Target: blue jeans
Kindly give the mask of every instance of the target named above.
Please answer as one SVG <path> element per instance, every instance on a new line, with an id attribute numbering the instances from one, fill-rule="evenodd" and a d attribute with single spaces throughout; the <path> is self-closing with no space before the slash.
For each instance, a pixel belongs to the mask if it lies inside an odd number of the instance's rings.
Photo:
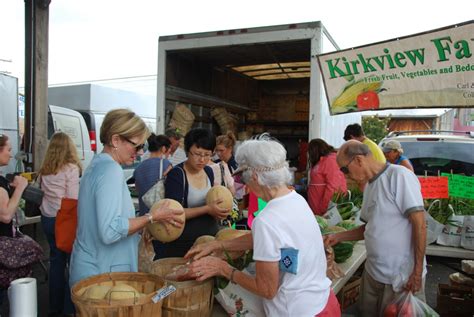
<path id="1" fill-rule="evenodd" d="M 72 302 L 70 289 L 68 281 L 68 266 L 70 254 L 57 249 L 55 239 L 55 217 L 49 217 L 41 216 L 41 223 L 49 245 L 50 249 L 49 283 L 49 311 L 51 312 L 69 314 L 74 314 L 75 310 Z"/>

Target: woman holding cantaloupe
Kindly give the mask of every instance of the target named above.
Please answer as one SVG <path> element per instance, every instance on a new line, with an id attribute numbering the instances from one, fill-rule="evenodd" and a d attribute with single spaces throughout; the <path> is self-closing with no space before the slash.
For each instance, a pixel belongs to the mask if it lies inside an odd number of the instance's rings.
<path id="1" fill-rule="evenodd" d="M 164 244 L 163 253 L 157 254 L 157 258 L 172 257 L 182 257 L 191 247 L 196 239 L 203 235 L 215 235 L 218 230 L 218 220 L 226 218 L 231 209 L 218 206 L 224 201 L 220 199 L 207 203 L 206 198 L 208 192 L 214 184 L 214 174 L 211 167 L 207 166 L 213 153 L 216 143 L 216 139 L 214 135 L 211 131 L 204 129 L 198 128 L 192 130 L 187 133 L 184 140 L 185 150 L 187 156 L 187 160 L 173 168 L 168 174 L 165 184 L 165 197 L 175 200 L 180 203 L 184 208 L 186 219 L 186 224 L 182 235 L 176 240 L 172 242 Z"/>
<path id="2" fill-rule="evenodd" d="M 149 213 L 139 217 L 135 217 L 135 211 L 127 184 L 124 179 L 122 165 L 131 165 L 138 155 L 142 155 L 145 141 L 149 135 L 148 128 L 141 118 L 131 111 L 126 109 L 116 109 L 107 113 L 102 124 L 100 132 L 100 140 L 104 146 L 103 152 L 95 156 L 91 163 L 84 173 L 80 183 L 78 201 L 78 222 L 76 239 L 73 246 L 70 265 L 70 285 L 90 276 L 109 272 L 136 272 L 138 268 L 138 233 L 149 223 L 159 222 L 168 223 L 177 227 L 182 227 L 183 222 L 180 218 L 182 211 L 169 208 L 169 203 L 154 209 Z"/>
<path id="3" fill-rule="evenodd" d="M 194 246 L 185 257 L 194 260 L 189 266 L 191 273 L 200 281 L 216 276 L 222 276 L 262 298 L 266 316 L 340 316 L 340 308 L 336 298 L 330 287 L 331 282 L 326 276 L 326 258 L 321 233 L 312 211 L 304 198 L 287 186 L 291 178 L 284 147 L 278 142 L 265 135 L 258 139 L 246 141 L 237 149 L 236 158 L 243 180 L 249 189 L 259 197 L 268 202 L 266 206 L 254 221 L 251 233 L 229 240 L 211 242 Z M 220 258 L 208 255 L 213 253 L 248 250 L 253 248 L 253 258 L 256 263 L 256 272 L 255 276 L 239 271 Z"/>

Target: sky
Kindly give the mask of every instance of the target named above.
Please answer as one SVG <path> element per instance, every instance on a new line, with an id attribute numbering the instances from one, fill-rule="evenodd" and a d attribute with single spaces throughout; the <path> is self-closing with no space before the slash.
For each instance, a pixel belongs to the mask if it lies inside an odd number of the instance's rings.
<path id="1" fill-rule="evenodd" d="M 122 0 L 52 0 L 49 9 L 49 85 L 94 81 L 107 79 L 153 75 L 157 73 L 158 36 L 295 23 L 302 22 L 321 21 L 341 49 L 358 46 L 435 29 L 473 19 L 474 0 L 460 0 L 440 4 L 430 1 L 414 0 L 380 1 L 365 0 L 351 1 L 340 0 L 318 1 L 243 0 L 233 1 L 202 0 L 198 1 Z M 24 86 L 24 0 L 0 0 L 0 71 L 8 71 L 10 75 L 19 78 L 19 86 Z M 103 82 L 125 89 L 151 94 L 156 94 L 156 81 L 152 76 L 139 79 L 127 79 Z"/>

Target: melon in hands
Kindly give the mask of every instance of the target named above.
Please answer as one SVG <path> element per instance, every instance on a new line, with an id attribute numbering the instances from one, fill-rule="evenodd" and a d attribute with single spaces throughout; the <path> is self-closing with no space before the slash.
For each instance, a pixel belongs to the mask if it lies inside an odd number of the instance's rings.
<path id="1" fill-rule="evenodd" d="M 194 246 L 201 244 L 204 244 L 210 242 L 215 241 L 215 237 L 210 235 L 203 235 L 199 237 L 198 237 L 195 241 L 193 245 Z"/>
<path id="2" fill-rule="evenodd" d="M 224 228 L 219 231 L 216 235 L 216 240 L 218 241 L 222 241 L 234 239 L 247 234 L 251 232 L 248 230 L 238 230 L 230 228 Z M 240 257 L 245 254 L 245 251 L 229 251 L 228 254 L 231 259 L 236 259 Z"/>
<path id="3" fill-rule="evenodd" d="M 208 192 L 206 196 L 206 204 L 209 205 L 215 202 L 215 201 L 219 199 L 223 200 L 217 205 L 221 208 L 229 210 L 229 211 L 232 210 L 233 204 L 233 198 L 232 194 L 229 189 L 223 186 L 219 185 L 217 186 L 213 186 Z"/>
<path id="4" fill-rule="evenodd" d="M 162 242 L 170 242 L 178 239 L 181 235 L 184 229 L 185 216 L 184 212 L 180 215 L 183 225 L 180 229 L 174 226 L 167 222 L 166 223 L 158 222 L 151 224 L 146 225 L 148 230 L 154 238 Z M 178 210 L 184 210 L 180 203 L 174 200 L 170 199 L 163 199 L 151 206 L 150 213 L 155 210 L 160 208 L 165 202 L 169 202 L 168 208 Z"/>

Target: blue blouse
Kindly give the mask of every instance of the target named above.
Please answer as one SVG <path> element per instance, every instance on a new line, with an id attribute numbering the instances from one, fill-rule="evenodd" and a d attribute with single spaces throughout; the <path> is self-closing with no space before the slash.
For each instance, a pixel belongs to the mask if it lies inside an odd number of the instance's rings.
<path id="1" fill-rule="evenodd" d="M 138 267 L 138 245 L 139 237 L 137 233 L 128 237 L 129 219 L 136 217 L 130 193 L 125 181 L 122 167 L 108 154 L 102 153 L 95 156 L 90 165 L 85 171 L 80 184 L 78 204 L 78 224 L 76 237 L 71 257 L 69 284 L 72 286 L 79 281 L 90 276 L 108 272 L 136 272 Z"/>

